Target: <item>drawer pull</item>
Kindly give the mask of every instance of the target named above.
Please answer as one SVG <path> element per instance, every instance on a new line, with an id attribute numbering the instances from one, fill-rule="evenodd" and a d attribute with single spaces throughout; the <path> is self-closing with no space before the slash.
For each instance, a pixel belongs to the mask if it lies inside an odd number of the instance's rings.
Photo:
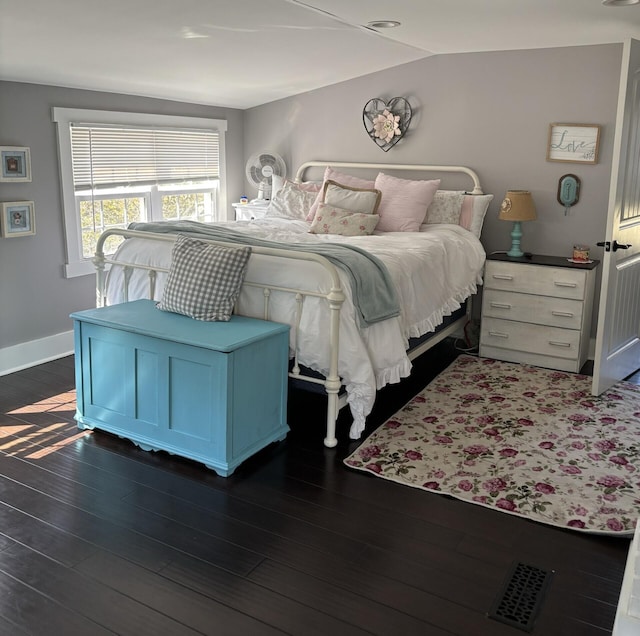
<path id="1" fill-rule="evenodd" d="M 493 337 L 497 337 L 501 338 L 508 339 L 509 335 L 505 333 L 501 332 L 491 331 L 490 329 L 489 334 L 489 335 Z"/>
<path id="2" fill-rule="evenodd" d="M 500 280 L 513 280 L 513 276 L 512 275 L 500 274 L 494 274 L 491 276 L 495 279 Z"/>
<path id="3" fill-rule="evenodd" d="M 574 288 L 578 287 L 577 283 L 570 282 L 554 281 L 554 284 L 559 287 Z"/>
<path id="4" fill-rule="evenodd" d="M 551 312 L 553 316 L 562 317 L 573 318 L 574 314 L 571 312 L 555 311 Z"/>
<path id="5" fill-rule="evenodd" d="M 556 346 L 560 347 L 569 348 L 571 347 L 571 344 L 566 342 L 554 341 L 548 341 L 548 344 L 552 346 Z"/>
<path id="6" fill-rule="evenodd" d="M 505 303 L 494 302 L 490 302 L 490 306 L 494 308 L 505 309 L 510 309 L 513 307 L 509 304 Z"/>

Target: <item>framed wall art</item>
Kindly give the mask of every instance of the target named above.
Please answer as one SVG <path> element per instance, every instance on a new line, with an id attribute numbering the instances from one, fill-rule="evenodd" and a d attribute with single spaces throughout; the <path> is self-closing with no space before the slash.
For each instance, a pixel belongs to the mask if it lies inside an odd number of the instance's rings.
<path id="1" fill-rule="evenodd" d="M 593 124 L 572 124 L 552 123 L 549 127 L 547 154 L 548 161 L 596 164 L 598 159 L 600 126 Z"/>
<path id="2" fill-rule="evenodd" d="M 0 146 L 0 182 L 32 182 L 31 173 L 30 150 L 28 147 L 5 146 Z"/>
<path id="3" fill-rule="evenodd" d="M 10 238 L 35 234 L 35 224 L 34 201 L 21 201 L 19 202 L 6 202 L 0 203 L 0 235 L 4 238 Z"/>

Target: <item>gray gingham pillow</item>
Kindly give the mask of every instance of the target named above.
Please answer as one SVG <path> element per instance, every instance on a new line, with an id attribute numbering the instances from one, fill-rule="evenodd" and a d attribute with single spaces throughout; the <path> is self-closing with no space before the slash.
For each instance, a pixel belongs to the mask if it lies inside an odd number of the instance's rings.
<path id="1" fill-rule="evenodd" d="M 185 315 L 198 320 L 209 321 L 229 321 L 244 278 L 251 250 L 248 246 L 230 247 L 214 245 L 205 241 L 186 237 L 182 235 L 177 238 L 172 251 L 172 260 L 168 277 L 161 300 L 157 305 L 159 309 Z"/>

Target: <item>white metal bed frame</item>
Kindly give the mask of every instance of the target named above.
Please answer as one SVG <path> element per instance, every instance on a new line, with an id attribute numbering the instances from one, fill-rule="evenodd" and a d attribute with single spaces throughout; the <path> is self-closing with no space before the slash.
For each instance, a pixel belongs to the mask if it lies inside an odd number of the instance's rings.
<path id="1" fill-rule="evenodd" d="M 307 252 L 252 246 L 252 254 L 259 254 L 289 259 L 315 262 L 323 268 L 331 279 L 331 289 L 326 295 L 317 291 L 271 285 L 245 279 L 242 285 L 262 289 L 264 298 L 263 319 L 269 320 L 269 299 L 273 291 L 292 293 L 295 298 L 295 316 L 291 322 L 293 333 L 293 365 L 288 377 L 322 386 L 327 395 L 326 432 L 323 445 L 330 448 L 337 446 L 336 422 L 340 409 L 347 404 L 346 396 L 339 393 L 343 383 L 338 372 L 340 312 L 345 296 L 337 269 L 328 259 L 317 254 Z M 304 299 L 308 296 L 324 298 L 330 310 L 329 357 L 328 374 L 322 378 L 306 375 L 301 371 L 298 361 L 297 332 L 303 311 Z M 113 228 L 105 231 L 99 237 L 93 262 L 96 269 L 96 305 L 100 307 L 106 305 L 106 272 L 108 266 L 115 264 L 123 267 L 124 288 L 123 293 L 124 300 L 128 301 L 128 284 L 134 270 L 146 270 L 148 274 L 148 298 L 154 297 L 157 272 L 168 273 L 169 269 L 119 261 L 111 258 L 104 253 L 104 243 L 111 236 L 130 238 L 136 237 L 174 243 L 178 235 Z M 474 187 L 470 194 L 483 194 L 478 176 L 472 169 L 459 166 L 442 166 L 310 161 L 300 165 L 295 178 L 297 182 L 302 181 L 307 170 L 314 168 L 323 168 L 329 165 L 333 168 L 460 173 L 468 175 L 473 181 Z M 466 315 L 448 325 L 408 352 L 409 359 L 413 360 L 442 340 L 463 328 L 471 309 L 468 302 Z M 202 239 L 218 245 L 233 245 L 221 241 Z"/>

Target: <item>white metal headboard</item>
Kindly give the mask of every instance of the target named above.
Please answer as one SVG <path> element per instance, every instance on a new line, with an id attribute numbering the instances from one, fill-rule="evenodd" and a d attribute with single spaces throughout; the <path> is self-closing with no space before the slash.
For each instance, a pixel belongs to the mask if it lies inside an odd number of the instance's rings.
<path id="1" fill-rule="evenodd" d="M 473 170 L 464 166 L 445 166 L 413 164 L 362 163 L 342 162 L 314 161 L 309 161 L 300 165 L 296 173 L 295 180 L 299 182 L 303 181 L 304 173 L 309 169 L 315 167 L 327 167 L 349 169 L 361 169 L 407 171 L 434 172 L 462 173 L 467 175 L 472 179 L 474 186 L 470 193 L 479 195 L 483 194 L 478 174 Z"/>

